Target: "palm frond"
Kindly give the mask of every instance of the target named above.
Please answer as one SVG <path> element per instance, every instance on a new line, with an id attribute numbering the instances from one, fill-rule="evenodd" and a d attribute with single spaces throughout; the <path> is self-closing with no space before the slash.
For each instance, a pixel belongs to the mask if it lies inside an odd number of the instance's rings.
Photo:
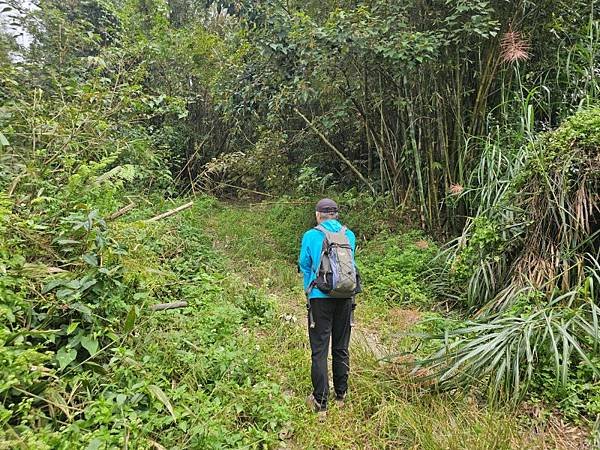
<path id="1" fill-rule="evenodd" d="M 478 387 L 486 389 L 492 399 L 506 401 L 517 401 L 521 399 L 539 365 L 545 363 L 552 367 L 557 387 L 566 383 L 572 365 L 578 361 L 588 366 L 598 377 L 600 373 L 591 359 L 591 355 L 598 355 L 598 338 L 600 331 L 598 320 L 599 307 L 590 301 L 574 310 L 558 305 L 540 307 L 525 316 L 497 316 L 493 320 L 474 322 L 463 328 L 430 338 L 445 342 L 438 351 L 429 357 L 419 361 L 414 368 L 414 373 L 423 373 L 424 368 L 428 369 L 428 379 L 436 380 L 436 387 L 441 390 L 449 390 L 461 387 Z"/>

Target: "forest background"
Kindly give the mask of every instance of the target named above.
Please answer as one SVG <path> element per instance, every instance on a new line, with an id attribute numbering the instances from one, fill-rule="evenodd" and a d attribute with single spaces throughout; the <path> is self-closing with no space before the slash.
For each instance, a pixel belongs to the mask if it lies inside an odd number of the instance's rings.
<path id="1" fill-rule="evenodd" d="M 371 295 L 392 303 L 407 303 L 445 313 L 419 337 L 425 344 L 408 366 L 426 391 L 476 392 L 478 400 L 489 405 L 539 403 L 592 433 L 600 426 L 598 285 L 599 275 L 600 20 L 594 0 L 490 1 L 478 0 L 322 1 L 46 0 L 31 2 L 8 1 L 1 10 L 10 23 L 0 40 L 0 294 L 1 298 L 0 419 L 7 446 L 65 448 L 73 441 L 90 448 L 147 444 L 202 448 L 278 446 L 291 419 L 286 407 L 263 398 L 281 395 L 277 383 L 263 382 L 264 366 L 231 368 L 236 354 L 255 345 L 235 331 L 249 323 L 265 325 L 273 308 L 264 292 L 247 286 L 240 293 L 219 264 L 203 224 L 218 206 L 212 198 L 277 204 L 270 218 L 290 227 L 274 230 L 282 238 L 309 225 L 311 203 L 322 194 L 338 197 L 367 248 L 374 242 L 388 250 L 364 254 Z M 207 386 L 181 412 L 172 405 L 190 393 L 172 380 L 190 371 L 173 365 L 169 345 L 150 357 L 140 338 L 159 325 L 146 306 L 164 299 L 196 298 L 211 318 L 193 325 L 208 349 L 194 383 Z M 195 198 L 194 217 L 173 229 L 144 220 L 180 199 Z M 395 252 L 411 228 L 428 249 L 425 256 Z M 281 243 L 291 265 L 297 242 Z M 229 419 L 215 414 L 224 404 L 233 408 Z M 218 303 L 233 290 L 234 303 Z M 194 411 L 204 419 L 186 421 Z M 193 326 L 180 317 L 179 327 Z"/>

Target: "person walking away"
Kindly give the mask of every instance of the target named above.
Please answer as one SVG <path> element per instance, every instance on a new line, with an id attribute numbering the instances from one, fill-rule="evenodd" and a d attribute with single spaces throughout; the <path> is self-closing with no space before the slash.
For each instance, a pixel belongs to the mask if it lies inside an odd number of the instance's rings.
<path id="1" fill-rule="evenodd" d="M 308 317 L 308 331 L 311 350 L 311 376 L 313 391 L 306 402 L 321 418 L 325 417 L 328 401 L 329 389 L 327 361 L 330 342 L 332 349 L 332 363 L 333 381 L 336 403 L 342 407 L 348 388 L 349 360 L 349 344 L 355 303 L 354 297 L 360 290 L 360 282 L 354 259 L 355 241 L 354 233 L 338 221 L 338 206 L 335 201 L 325 198 L 317 203 L 315 213 L 317 226 L 303 234 L 298 266 L 302 274 L 307 301 Z"/>

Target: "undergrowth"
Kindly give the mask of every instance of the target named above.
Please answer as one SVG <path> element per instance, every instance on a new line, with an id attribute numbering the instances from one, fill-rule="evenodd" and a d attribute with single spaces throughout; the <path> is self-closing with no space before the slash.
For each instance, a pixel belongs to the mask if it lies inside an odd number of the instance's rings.
<path id="1" fill-rule="evenodd" d="M 24 257 L 3 258 L 3 270 L 9 274 L 1 279 L 4 292 L 10 292 L 11 303 L 4 302 L 2 353 L 2 448 L 72 448 L 75 441 L 83 448 L 105 448 L 122 446 L 127 441 L 130 448 L 148 448 L 156 443 L 169 448 L 230 448 L 271 446 L 278 441 L 278 431 L 289 422 L 289 409 L 278 385 L 270 380 L 264 356 L 250 328 L 265 326 L 273 320 L 273 304 L 265 293 L 226 273 L 208 238 L 199 231 L 197 220 L 201 210 L 209 207 L 211 201 L 197 201 L 197 207 L 179 217 L 155 223 L 136 221 L 103 226 L 93 237 L 96 244 L 100 235 L 109 241 L 119 252 L 85 257 L 91 269 L 81 276 L 61 273 L 45 283 L 40 303 L 29 306 L 25 298 L 37 282 L 23 272 Z M 151 303 L 183 300 L 188 301 L 188 308 L 176 311 L 150 312 L 147 307 Z M 139 215 L 151 215 L 153 209 L 145 208 Z M 88 217 L 88 223 L 92 231 L 96 219 Z"/>
<path id="2" fill-rule="evenodd" d="M 243 207 L 226 206 L 207 198 L 196 198 L 194 208 L 154 223 L 143 220 L 173 205 L 157 198 L 117 221 L 107 222 L 101 233 L 116 251 L 96 255 L 97 267 L 83 261 L 72 271 L 49 276 L 58 285 L 41 296 L 58 304 L 65 315 L 54 317 L 54 328 L 42 328 L 46 310 L 37 305 L 26 310 L 36 325 L 28 326 L 19 308 L 11 308 L 15 319 L 4 327 L 13 339 L 3 341 L 4 373 L 12 386 L 3 386 L 3 448 L 151 448 L 465 448 L 520 448 L 553 442 L 552 437 L 530 432 L 528 427 L 515 420 L 510 410 L 486 407 L 471 396 L 433 395 L 414 381 L 402 359 L 381 361 L 359 338 L 363 333 L 381 333 L 390 349 L 406 352 L 419 351 L 415 338 L 393 337 L 397 332 L 443 330 L 449 323 L 438 313 L 427 312 L 431 304 L 411 296 L 401 310 L 394 299 L 379 299 L 379 291 L 367 288 L 359 302 L 352 351 L 351 393 L 346 409 L 331 408 L 326 424 L 318 424 L 303 402 L 310 389 L 310 354 L 304 326 L 305 311 L 294 259 L 297 248 L 283 250 L 280 244 L 305 226 L 304 218 L 289 204 Z M 435 250 L 435 244 L 416 231 L 393 238 L 384 234 L 362 245 L 357 258 L 375 271 L 416 278 Z M 86 277 L 87 266 L 112 273 L 101 303 L 96 293 L 66 281 Z M 29 278 L 25 273 L 5 265 L 12 294 L 26 298 L 36 284 L 49 282 Z M 188 308 L 151 312 L 147 307 L 152 303 L 187 300 Z M 427 287 L 416 283 L 415 292 L 427 296 Z M 58 303 L 58 289 L 66 290 Z"/>
<path id="3" fill-rule="evenodd" d="M 446 262 L 433 267 L 433 276 L 439 278 L 436 287 L 444 286 L 438 293 L 454 295 L 460 305 L 471 315 L 465 327 L 431 336 L 439 342 L 438 350 L 422 361 L 422 365 L 432 370 L 440 389 L 472 389 L 475 378 L 484 386 L 490 399 L 515 404 L 525 399 L 547 402 L 575 422 L 592 424 L 599 415 L 600 391 L 597 387 L 600 377 L 598 284 L 600 280 L 600 266 L 598 252 L 598 192 L 599 178 L 597 148 L 600 143 L 600 109 L 596 107 L 579 111 L 554 130 L 543 133 L 517 151 L 502 150 L 491 144 L 481 162 L 481 172 L 475 185 L 462 194 L 468 198 L 473 197 L 481 205 L 477 216 L 469 220 L 462 234 L 443 251 L 438 259 Z"/>
<path id="4" fill-rule="evenodd" d="M 306 316 L 300 277 L 294 268 L 301 233 L 313 224 L 313 205 L 296 204 L 287 199 L 276 203 L 217 206 L 202 219 L 203 228 L 213 237 L 218 251 L 224 253 L 230 271 L 235 271 L 251 281 L 255 286 L 269 291 L 275 303 L 277 318 L 259 337 L 272 378 L 277 381 L 290 405 L 292 417 L 290 428 L 281 430 L 285 448 L 421 448 L 425 449 L 458 448 L 486 449 L 557 447 L 553 436 L 535 432 L 536 427 L 543 429 L 544 425 L 535 421 L 528 423 L 515 418 L 513 410 L 487 406 L 472 395 L 433 394 L 411 376 L 404 353 L 425 353 L 433 349 L 419 344 L 418 334 L 459 327 L 462 321 L 455 319 L 450 321 L 438 312 L 430 311 L 432 301 L 399 304 L 390 298 L 381 300 L 376 286 L 366 284 L 366 291 L 357 299 L 356 324 L 353 332 L 349 400 L 344 409 L 330 408 L 326 423 L 318 423 L 315 415 L 307 410 L 304 400 L 311 389 L 309 373 L 310 353 L 306 331 Z M 426 267 L 436 250 L 435 244 L 420 232 L 410 231 L 392 237 L 384 233 L 361 245 L 357 257 L 362 266 L 372 265 L 376 274 L 385 268 L 389 277 L 416 277 Z M 364 341 L 362 336 L 375 333 L 391 353 L 391 358 L 380 359 Z M 424 297 L 428 292 L 427 287 L 415 281 L 415 288 Z M 350 216 L 341 220 L 352 227 Z"/>

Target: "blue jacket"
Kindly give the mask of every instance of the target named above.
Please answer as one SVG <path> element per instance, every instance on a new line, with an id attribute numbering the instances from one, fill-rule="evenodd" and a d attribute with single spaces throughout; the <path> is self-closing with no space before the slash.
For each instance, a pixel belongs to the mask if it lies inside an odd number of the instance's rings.
<path id="1" fill-rule="evenodd" d="M 303 273 L 304 289 L 305 291 L 315 278 L 319 268 L 323 242 L 325 238 L 324 233 L 313 228 L 304 233 L 302 241 L 298 264 L 301 272 Z M 342 227 L 341 222 L 331 219 L 321 223 L 322 226 L 328 230 L 334 232 L 340 231 Z M 347 229 L 346 234 L 353 252 L 355 251 L 355 235 L 351 230 Z M 327 295 L 315 287 L 310 294 L 310 298 L 328 298 Z"/>

